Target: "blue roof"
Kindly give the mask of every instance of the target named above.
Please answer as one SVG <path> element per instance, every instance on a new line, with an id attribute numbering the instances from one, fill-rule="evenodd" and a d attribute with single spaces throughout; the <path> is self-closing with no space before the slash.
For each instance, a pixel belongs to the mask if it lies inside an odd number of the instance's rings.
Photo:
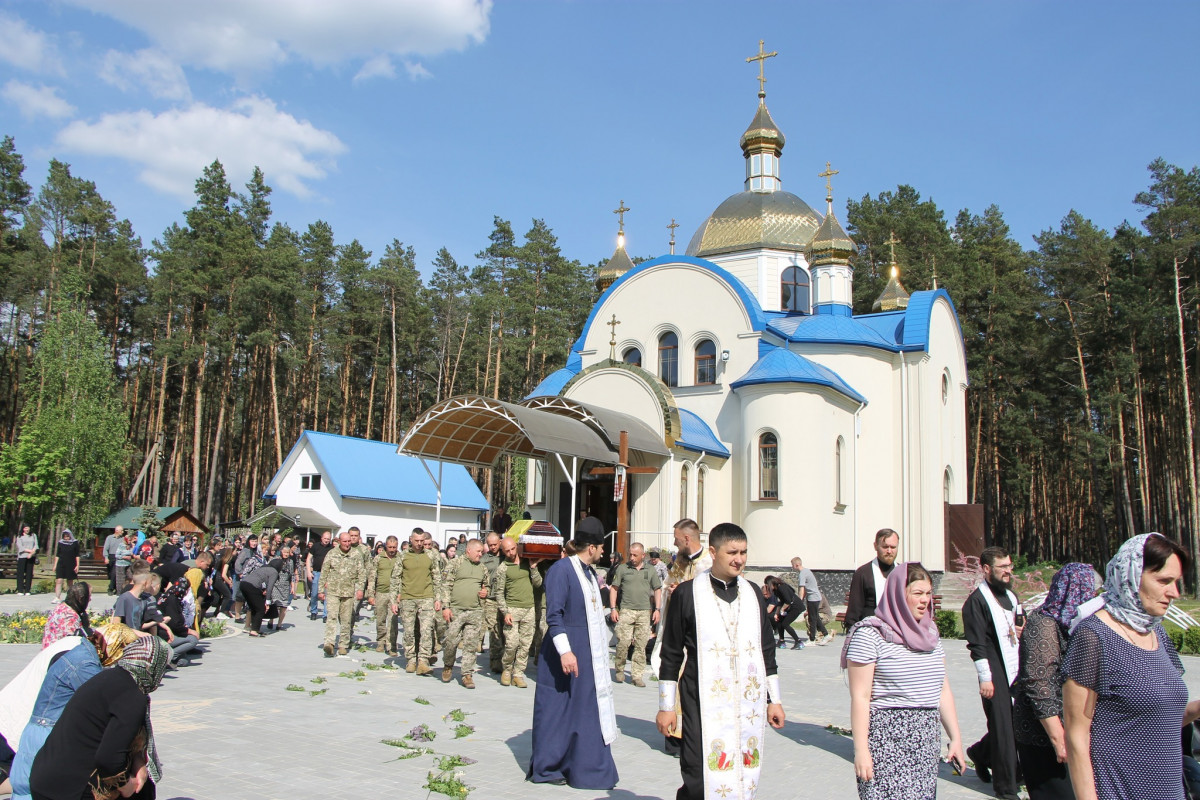
<path id="1" fill-rule="evenodd" d="M 675 443 L 679 446 L 691 450 L 710 454 L 726 458 L 730 457 L 730 452 L 717 438 L 709 426 L 697 414 L 682 408 L 678 408 L 682 431 L 682 438 Z"/>
<path id="2" fill-rule="evenodd" d="M 766 323 L 766 318 L 757 300 L 743 282 L 721 267 L 709 261 L 685 255 L 665 255 L 641 263 L 618 278 L 601 295 L 593 307 L 579 337 L 572 348 L 572 353 L 582 351 L 587 335 L 600 308 L 608 297 L 624 282 L 641 273 L 664 264 L 682 263 L 698 267 L 710 272 L 725 282 L 739 298 L 751 322 L 751 328 L 755 331 L 762 331 Z"/>
<path id="3" fill-rule="evenodd" d="M 759 359 L 746 374 L 730 385 L 735 390 L 743 386 L 760 384 L 803 383 L 828 387 L 859 403 L 867 403 L 866 398 L 856 391 L 833 371 L 785 348 L 776 348 Z"/>
<path id="4" fill-rule="evenodd" d="M 306 437 L 324 470 L 324 477 L 341 497 L 429 505 L 437 505 L 437 489 L 418 458 L 397 453 L 395 444 L 305 430 L 297 444 L 298 448 Z M 442 506 L 486 510 L 489 504 L 463 465 L 445 463 L 442 472 Z M 430 469 L 436 477 L 438 461 L 427 460 Z"/>
<path id="5" fill-rule="evenodd" d="M 524 399 L 547 396 L 557 396 L 570 379 L 579 373 L 579 369 L 562 368 L 545 377 Z"/>
<path id="6" fill-rule="evenodd" d="M 929 343 L 929 328 L 932 308 L 938 298 L 945 298 L 958 320 L 950 295 L 943 289 L 913 292 L 906 310 L 901 310 L 845 317 L 842 313 L 820 313 L 812 315 L 765 312 L 767 320 L 766 330 L 789 342 L 838 344 L 871 347 L 894 352 L 927 350 Z"/>

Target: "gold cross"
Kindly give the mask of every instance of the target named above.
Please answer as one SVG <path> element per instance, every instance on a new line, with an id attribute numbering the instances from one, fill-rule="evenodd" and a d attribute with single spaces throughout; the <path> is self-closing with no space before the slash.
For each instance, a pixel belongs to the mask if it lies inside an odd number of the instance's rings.
<path id="1" fill-rule="evenodd" d="M 613 314 L 611 320 L 606 324 L 611 328 L 610 349 L 610 360 L 615 360 L 615 353 L 616 339 L 615 334 L 616 326 L 622 323 L 616 318 L 615 314 Z"/>
<path id="2" fill-rule="evenodd" d="M 623 234 L 623 217 L 624 213 L 631 210 L 630 208 L 624 206 L 623 200 L 621 200 L 618 209 L 614 210 L 613 213 L 617 214 L 619 218 L 619 233 Z"/>
<path id="3" fill-rule="evenodd" d="M 679 226 L 673 217 L 671 223 L 667 227 L 670 231 L 670 253 L 674 255 L 675 241 L 675 231 Z"/>
<path id="4" fill-rule="evenodd" d="M 900 244 L 902 242 L 895 237 L 894 231 L 889 231 L 889 239 L 884 242 L 890 246 L 890 257 L 892 265 L 896 263 L 895 252 L 895 245 Z"/>
<path id="5" fill-rule="evenodd" d="M 757 55 L 746 58 L 747 63 L 755 61 L 759 61 L 759 74 L 758 78 L 760 85 L 760 97 L 765 97 L 765 86 L 764 65 L 767 58 L 778 56 L 777 50 L 769 53 L 764 52 L 764 40 L 760 40 L 759 45 L 759 51 Z"/>
<path id="6" fill-rule="evenodd" d="M 839 174 L 840 170 L 832 170 L 831 166 L 831 162 L 827 161 L 825 172 L 818 173 L 818 177 L 822 177 L 826 179 L 827 193 L 827 203 L 832 203 L 832 189 L 831 180 L 832 176 Z"/>

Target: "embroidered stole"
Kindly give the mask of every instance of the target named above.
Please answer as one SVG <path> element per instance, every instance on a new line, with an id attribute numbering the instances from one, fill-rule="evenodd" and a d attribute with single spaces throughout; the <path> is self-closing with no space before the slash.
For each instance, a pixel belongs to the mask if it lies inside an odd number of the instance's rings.
<path id="1" fill-rule="evenodd" d="M 709 800 L 754 800 L 760 771 L 766 718 L 767 694 L 765 667 L 762 651 L 760 606 L 755 592 L 747 581 L 738 577 L 738 597 L 731 605 L 717 597 L 706 570 L 695 576 L 693 583 L 697 642 L 699 688 L 705 796 Z"/>
<path id="2" fill-rule="evenodd" d="M 872 569 L 875 588 L 876 606 L 878 607 L 882 600 L 887 579 L 880 567 L 877 557 L 870 562 Z"/>
<path id="3" fill-rule="evenodd" d="M 609 669 L 608 643 L 609 635 L 604 619 L 598 582 L 587 573 L 577 556 L 572 556 L 570 560 L 577 576 L 583 596 L 587 620 L 590 651 L 587 655 L 591 659 L 597 705 L 603 740 L 606 745 L 611 745 L 615 739 L 617 728 L 612 684 Z M 583 658 L 585 654 L 576 654 L 576 658 Z"/>
<path id="4" fill-rule="evenodd" d="M 1007 685 L 1011 686 L 1017 677 L 1019 666 L 1019 644 L 1015 627 L 1015 611 L 1018 606 L 1017 597 L 1010 591 L 1005 590 L 1014 609 L 1010 611 L 1000 606 L 994 594 L 986 583 L 981 583 L 977 589 L 988 605 L 1000 645 L 1002 660 L 1006 673 Z"/>

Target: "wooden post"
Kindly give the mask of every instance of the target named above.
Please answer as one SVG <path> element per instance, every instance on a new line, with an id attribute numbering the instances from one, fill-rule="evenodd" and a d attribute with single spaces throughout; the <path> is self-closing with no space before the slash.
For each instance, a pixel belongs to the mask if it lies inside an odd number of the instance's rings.
<path id="1" fill-rule="evenodd" d="M 618 505 L 618 525 L 615 543 L 615 549 L 624 556 L 628 556 L 629 546 L 629 498 L 632 476 L 639 474 L 656 474 L 660 471 L 654 467 L 629 467 L 628 438 L 628 432 L 623 430 L 619 433 L 618 465 L 625 467 L 626 479 L 626 486 Z M 597 475 L 613 475 L 615 482 L 616 467 L 598 467 L 590 470 L 590 474 Z"/>

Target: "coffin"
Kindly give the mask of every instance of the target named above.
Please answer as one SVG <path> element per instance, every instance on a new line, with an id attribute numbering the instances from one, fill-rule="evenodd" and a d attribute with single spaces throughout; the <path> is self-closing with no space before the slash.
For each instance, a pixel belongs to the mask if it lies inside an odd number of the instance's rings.
<path id="1" fill-rule="evenodd" d="M 562 556 L 563 537 L 553 525 L 547 522 L 535 522 L 519 534 L 517 540 L 519 557 L 537 559 L 558 559 Z"/>

